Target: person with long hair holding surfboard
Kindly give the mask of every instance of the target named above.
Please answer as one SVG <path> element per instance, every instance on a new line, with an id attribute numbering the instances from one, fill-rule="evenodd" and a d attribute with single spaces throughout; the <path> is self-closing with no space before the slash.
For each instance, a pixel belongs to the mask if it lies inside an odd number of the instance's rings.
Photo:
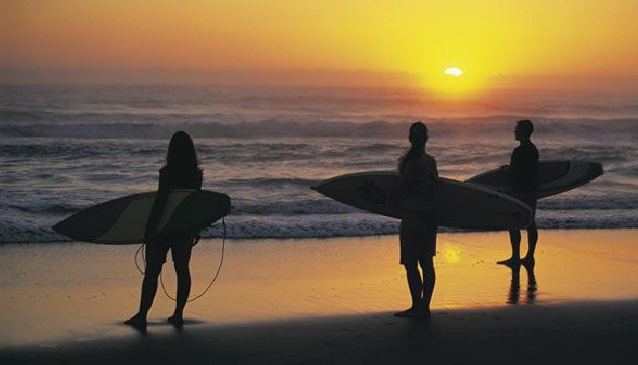
<path id="1" fill-rule="evenodd" d="M 531 136 L 534 130 L 533 123 L 529 120 L 519 120 L 516 124 L 514 131 L 515 139 L 520 144 L 512 152 L 509 165 L 504 166 L 510 174 L 513 190 L 512 196 L 518 199 L 530 207 L 535 215 L 537 203 L 537 170 L 539 158 L 539 154 L 537 148 L 531 141 Z M 535 250 L 538 238 L 538 233 L 534 217 L 531 225 L 527 227 L 528 250 L 526 255 L 521 261 L 520 254 L 521 234 L 519 230 L 510 230 L 509 232 L 512 254 L 509 259 L 498 261 L 497 264 L 508 265 L 533 264 Z"/>
<path id="2" fill-rule="evenodd" d="M 401 253 L 400 261 L 406 270 L 407 280 L 413 305 L 407 310 L 394 314 L 399 317 L 430 317 L 430 304 L 434 289 L 436 276 L 433 261 L 436 251 L 436 240 L 438 228 L 434 213 L 433 188 L 438 175 L 437 166 L 435 158 L 425 152 L 425 147 L 429 137 L 427 127 L 421 122 L 416 122 L 411 125 L 409 132 L 410 149 L 399 159 L 398 167 L 399 177 L 396 194 L 397 202 L 402 216 L 399 236 Z"/>
<path id="3" fill-rule="evenodd" d="M 191 290 L 191 279 L 189 265 L 192 248 L 196 242 L 197 234 L 172 235 L 159 237 L 155 235 L 156 226 L 165 206 L 169 191 L 176 189 L 201 189 L 203 181 L 203 171 L 199 168 L 195 148 L 191 137 L 183 131 L 175 132 L 170 141 L 166 158 L 166 165 L 159 170 L 159 184 L 157 196 L 147 223 L 144 241 L 146 243 L 145 258 L 146 264 L 142 286 L 139 311 L 124 323 L 145 331 L 147 320 L 147 314 L 153 303 L 158 285 L 158 279 L 163 265 L 166 261 L 167 254 L 170 249 L 177 276 L 177 290 L 176 307 L 174 313 L 168 318 L 169 322 L 179 329 L 183 324 L 183 311 Z"/>

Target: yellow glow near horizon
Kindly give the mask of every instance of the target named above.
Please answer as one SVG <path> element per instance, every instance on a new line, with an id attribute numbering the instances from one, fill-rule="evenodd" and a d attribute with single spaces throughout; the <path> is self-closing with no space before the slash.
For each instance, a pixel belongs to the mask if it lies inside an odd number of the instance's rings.
<path id="1" fill-rule="evenodd" d="M 357 76 L 345 81 L 384 84 L 406 84 L 411 80 L 432 91 L 479 90 L 498 77 L 526 77 L 527 87 L 540 82 L 538 76 L 552 77 L 565 75 L 606 76 L 613 70 L 618 74 L 637 74 L 638 48 L 629 46 L 638 43 L 638 0 L 553 1 L 516 2 L 459 0 L 404 1 L 326 0 L 320 2 L 291 0 L 201 0 L 137 2 L 126 0 L 72 0 L 44 1 L 0 0 L 0 68 L 91 70 L 115 69 L 224 70 L 307 70 L 372 71 L 375 77 Z M 461 66 L 466 73 L 454 80 L 443 80 L 440 72 L 451 65 Z"/>
<path id="2" fill-rule="evenodd" d="M 479 75 L 474 74 L 471 69 L 466 72 L 457 67 L 451 67 L 440 73 L 424 76 L 421 82 L 423 88 L 427 89 L 437 94 L 442 97 L 448 98 L 464 98 L 473 96 L 481 92 L 488 81 Z"/>

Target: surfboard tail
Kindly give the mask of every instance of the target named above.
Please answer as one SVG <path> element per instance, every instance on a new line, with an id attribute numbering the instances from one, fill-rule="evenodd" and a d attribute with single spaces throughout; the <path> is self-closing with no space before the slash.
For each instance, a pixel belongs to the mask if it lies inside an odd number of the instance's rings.
<path id="1" fill-rule="evenodd" d="M 120 214 L 128 207 L 130 203 L 142 194 L 134 194 L 107 202 L 101 203 L 78 212 L 55 224 L 52 228 L 55 232 L 59 233 L 74 240 L 88 242 L 93 242 L 110 229 L 117 219 Z"/>

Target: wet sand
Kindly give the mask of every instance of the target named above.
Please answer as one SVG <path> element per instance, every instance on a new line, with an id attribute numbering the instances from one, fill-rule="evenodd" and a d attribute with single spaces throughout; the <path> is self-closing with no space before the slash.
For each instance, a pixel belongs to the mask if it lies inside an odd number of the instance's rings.
<path id="1" fill-rule="evenodd" d="M 185 327 L 179 332 L 164 322 L 174 305 L 160 289 L 149 318 L 148 333 L 144 336 L 120 323 L 137 309 L 141 279 L 133 261 L 136 247 L 82 244 L 8 245 L 0 247 L 0 363 L 105 363 L 153 360 L 163 363 L 179 361 L 209 363 L 384 363 L 407 360 L 422 360 L 430 363 L 495 362 L 629 362 L 638 333 L 638 230 L 585 230 L 581 231 L 541 231 L 534 270 L 510 269 L 494 263 L 510 254 L 506 233 L 441 234 L 436 262 L 438 276 L 431 321 L 418 321 L 395 318 L 391 313 L 406 308 L 409 298 L 402 268 L 397 263 L 396 236 L 316 240 L 228 241 L 221 275 L 207 294 L 187 307 Z M 200 242 L 193 260 L 194 294 L 205 288 L 218 265 L 220 241 Z M 174 293 L 174 275 L 167 269 L 164 278 L 169 293 Z"/>
<path id="2" fill-rule="evenodd" d="M 593 364 L 598 363 L 630 364 L 635 361 L 635 340 L 638 335 L 638 301 L 556 304 L 544 306 L 512 306 L 500 308 L 451 310 L 440 311 L 429 321 L 399 319 L 385 313 L 274 321 L 229 325 L 218 325 L 203 323 L 188 323 L 182 331 L 177 331 L 164 324 L 150 325 L 147 335 L 99 338 L 62 342 L 52 346 L 26 346 L 0 349 L 0 358 L 3 364 L 14 363 L 92 363 L 229 363 L 233 364 L 272 363 L 277 364 L 296 363 L 349 363 L 382 364 L 418 361 L 427 364 L 474 363 L 560 364 L 567 363 Z"/>

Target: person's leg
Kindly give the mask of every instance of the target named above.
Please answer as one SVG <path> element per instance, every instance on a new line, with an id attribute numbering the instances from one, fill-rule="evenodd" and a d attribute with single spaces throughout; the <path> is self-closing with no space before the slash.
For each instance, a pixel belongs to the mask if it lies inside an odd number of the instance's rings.
<path id="1" fill-rule="evenodd" d="M 423 289 L 423 284 L 422 280 L 421 275 L 418 268 L 418 262 L 415 260 L 411 261 L 405 262 L 403 264 L 406 270 L 407 281 L 411 297 L 412 303 L 411 307 L 406 310 L 401 312 L 395 313 L 395 316 L 402 317 L 410 317 L 414 316 L 419 312 L 422 301 Z"/>
<path id="2" fill-rule="evenodd" d="M 535 217 L 537 205 L 537 200 L 535 194 L 532 194 L 523 201 L 533 210 L 534 215 L 534 219 L 529 227 L 527 227 L 527 231 L 528 249 L 526 254 L 522 262 L 528 264 L 534 262 L 534 257 L 536 246 L 538 239 L 538 233 L 535 220 Z"/>
<path id="3" fill-rule="evenodd" d="M 145 319 L 148 312 L 152 306 L 157 291 L 158 283 L 158 278 L 160 274 L 162 263 L 155 263 L 146 267 L 142 287 L 140 305 L 139 313 L 141 313 Z"/>
<path id="4" fill-rule="evenodd" d="M 401 254 L 401 264 L 405 266 L 407 283 L 410 291 L 412 304 L 409 309 L 401 312 L 395 313 L 395 316 L 402 317 L 415 317 L 420 316 L 423 312 L 421 308 L 423 297 L 423 282 L 421 274 L 419 270 L 419 259 L 422 254 L 423 247 L 421 247 L 424 233 L 425 235 L 423 223 L 419 215 L 407 213 L 403 218 L 401 224 L 400 238 Z"/>
<path id="5" fill-rule="evenodd" d="M 157 262 L 146 265 L 141 291 L 139 310 L 134 316 L 124 322 L 124 323 L 142 331 L 145 331 L 147 322 L 147 315 L 153 303 L 156 294 L 158 283 L 158 278 L 161 271 L 162 263 Z"/>
<path id="6" fill-rule="evenodd" d="M 511 258 L 504 260 L 496 262 L 499 264 L 508 265 L 520 263 L 520 252 L 521 234 L 519 230 L 509 230 L 509 234 L 512 253 Z"/>
<path id="7" fill-rule="evenodd" d="M 160 243 L 154 242 L 145 245 L 145 258 L 146 266 L 144 272 L 144 276 L 141 291 L 139 310 L 135 315 L 126 321 L 124 323 L 143 331 L 145 330 L 147 321 L 147 314 L 153 303 L 157 290 L 159 276 L 161 272 L 162 266 L 166 259 L 168 248 Z"/>
<path id="8" fill-rule="evenodd" d="M 181 325 L 183 322 L 183 312 L 189 296 L 191 289 L 191 278 L 190 271 L 188 263 L 182 263 L 174 266 L 177 274 L 177 295 L 176 306 L 175 310 L 173 314 L 169 319 L 173 324 L 177 325 Z"/>
<path id="9" fill-rule="evenodd" d="M 423 292 L 423 283 L 421 275 L 418 269 L 417 262 L 413 262 L 408 265 L 405 265 L 408 284 L 411 296 L 412 304 L 411 308 L 418 308 L 422 302 Z"/>
<path id="10" fill-rule="evenodd" d="M 528 242 L 528 250 L 526 255 L 523 259 L 523 262 L 532 262 L 534 259 L 535 250 L 538 239 L 538 232 L 535 223 L 527 228 Z"/>
<path id="11" fill-rule="evenodd" d="M 430 309 L 430 305 L 434 290 L 436 280 L 436 276 L 433 261 L 433 256 L 427 255 L 420 260 L 422 272 L 422 279 L 423 295 L 421 305 L 421 309 L 426 311 L 429 316 Z"/>
<path id="12" fill-rule="evenodd" d="M 177 276 L 177 290 L 176 307 L 172 316 L 167 320 L 177 327 L 181 327 L 183 324 L 183 312 L 189 297 L 191 289 L 191 277 L 189 264 L 191 256 L 193 241 L 189 238 L 177 240 L 171 249 L 175 269 Z"/>

